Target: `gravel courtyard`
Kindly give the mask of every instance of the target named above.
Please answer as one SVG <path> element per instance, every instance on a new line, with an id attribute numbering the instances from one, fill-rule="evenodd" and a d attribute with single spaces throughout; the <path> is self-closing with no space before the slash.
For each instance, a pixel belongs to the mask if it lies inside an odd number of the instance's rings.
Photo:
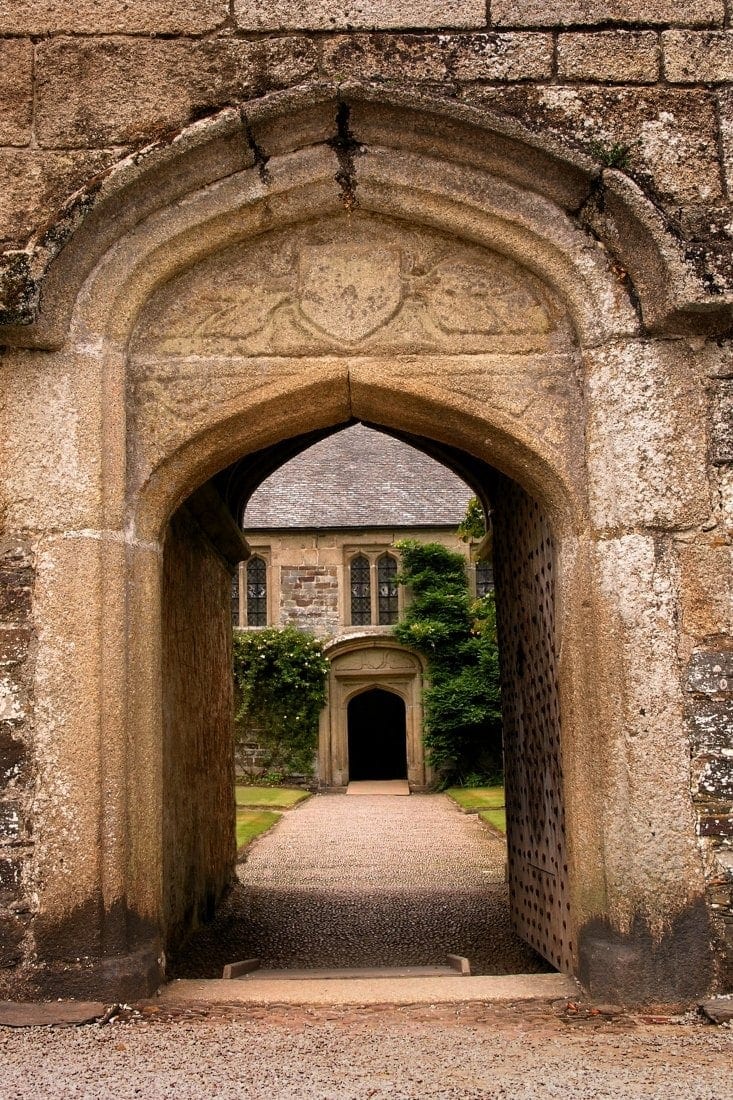
<path id="1" fill-rule="evenodd" d="M 502 1006 L 465 1004 L 434 1007 L 312 1008 L 266 1008 L 191 1010 L 174 1017 L 144 1016 L 135 1021 L 65 1029 L 36 1028 L 20 1031 L 0 1027 L 0 1096 L 22 1100 L 48 1097 L 52 1100 L 163 1100 L 209 1100 L 457 1100 L 733 1100 L 733 1030 L 727 1027 L 635 1017 L 567 1019 L 547 1005 Z"/>
<path id="2" fill-rule="evenodd" d="M 209 1100 L 566 1100 L 733 1100 L 733 1027 L 706 1025 L 694 1011 L 681 1016 L 631 1013 L 564 1000 L 548 1003 L 297 1006 L 174 1001 L 125 1006 L 110 1023 L 73 1028 L 0 1028 L 0 1096 L 26 1100 L 49 1096 L 50 1100 Z M 472 816 L 463 815 L 442 795 L 403 798 L 318 796 L 291 812 L 251 848 L 227 910 L 191 947 L 179 966 L 192 974 L 219 974 L 222 962 L 257 953 L 266 966 L 324 966 L 442 962 L 447 950 L 465 953 L 484 971 L 531 969 L 542 965 L 510 932 L 504 876 L 504 846 Z"/>
<path id="3" fill-rule="evenodd" d="M 274 829 L 254 843 L 239 870 L 239 882 L 215 922 L 194 938 L 172 966 L 176 977 L 219 977 L 225 963 L 256 956 L 265 968 L 362 967 L 443 964 L 447 953 L 467 955 L 476 974 L 548 970 L 547 964 L 517 938 L 510 927 L 505 872 L 506 847 L 472 815 L 463 814 L 442 794 L 395 797 L 379 795 L 353 796 L 319 794 L 285 815 Z"/>

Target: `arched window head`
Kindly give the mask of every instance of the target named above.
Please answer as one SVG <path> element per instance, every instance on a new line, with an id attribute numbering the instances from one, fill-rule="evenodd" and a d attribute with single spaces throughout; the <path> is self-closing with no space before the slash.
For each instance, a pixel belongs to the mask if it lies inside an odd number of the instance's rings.
<path id="1" fill-rule="evenodd" d="M 267 568 L 265 560 L 258 555 L 254 555 L 247 561 L 247 626 L 267 626 Z"/>
<path id="2" fill-rule="evenodd" d="M 479 599 L 485 596 L 494 589 L 493 567 L 490 561 L 480 561 L 476 563 L 476 595 Z"/>
<path id="3" fill-rule="evenodd" d="M 397 561 L 391 554 L 383 554 L 377 562 L 378 598 L 378 625 L 392 625 L 398 621 L 398 585 L 396 580 L 398 569 Z"/>
<path id="4" fill-rule="evenodd" d="M 370 564 L 368 558 L 363 555 L 357 555 L 350 562 L 351 623 L 355 625 L 371 625 L 371 595 Z"/>

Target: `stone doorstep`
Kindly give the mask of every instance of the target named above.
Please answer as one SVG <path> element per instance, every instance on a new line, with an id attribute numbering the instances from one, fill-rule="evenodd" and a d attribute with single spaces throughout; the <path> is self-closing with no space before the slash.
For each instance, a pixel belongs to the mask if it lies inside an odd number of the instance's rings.
<path id="1" fill-rule="evenodd" d="M 260 969 L 258 959 L 249 959 L 229 964 L 223 968 L 222 980 L 278 980 L 282 981 L 303 980 L 388 979 L 411 977 L 454 977 L 458 974 L 470 977 L 470 963 L 467 958 L 454 954 L 448 954 L 445 965 L 389 967 L 341 968 Z"/>
<path id="2" fill-rule="evenodd" d="M 387 968 L 353 968 L 331 969 L 310 968 L 273 970 L 267 969 L 259 970 L 240 976 L 249 983 L 256 981 L 276 981 L 285 982 L 298 980 L 317 981 L 352 980 L 384 980 L 415 977 L 455 977 L 457 972 L 455 968 L 438 965 L 434 966 L 414 966 Z M 228 980 L 239 980 L 234 977 Z"/>
<path id="3" fill-rule="evenodd" d="M 0 1027 L 69 1026 L 77 1026 L 103 1020 L 109 1009 L 109 1005 L 99 1002 L 72 1001 L 32 1002 L 0 1002 Z"/>
<path id="4" fill-rule="evenodd" d="M 733 1023 L 733 994 L 728 994 L 708 999 L 698 1006 L 707 1019 L 716 1024 Z"/>
<path id="5" fill-rule="evenodd" d="M 384 1004 L 402 1005 L 476 1002 L 501 1003 L 524 1001 L 553 1001 L 559 999 L 579 999 L 581 990 L 575 981 L 562 974 L 522 974 L 513 975 L 370 978 L 309 979 L 305 978 L 289 980 L 263 978 L 176 980 L 162 988 L 155 1004 L 184 1005 L 188 1003 L 229 1004 L 357 1005 Z"/>
<path id="6" fill-rule="evenodd" d="M 371 781 L 358 781 L 350 782 L 346 789 L 346 794 L 350 796 L 368 796 L 372 795 L 395 796 L 410 796 L 410 788 L 407 780 L 373 780 Z"/>

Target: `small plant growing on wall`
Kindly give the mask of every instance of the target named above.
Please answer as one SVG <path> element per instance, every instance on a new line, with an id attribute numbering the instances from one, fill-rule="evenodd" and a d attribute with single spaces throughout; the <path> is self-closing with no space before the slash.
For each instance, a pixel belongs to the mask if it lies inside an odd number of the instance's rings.
<path id="1" fill-rule="evenodd" d="M 477 497 L 472 497 L 468 503 L 465 516 L 459 525 L 456 533 L 463 542 L 479 541 L 486 536 L 486 524 L 483 509 Z"/>
<path id="2" fill-rule="evenodd" d="M 235 735 L 239 745 L 256 745 L 256 765 L 249 774 L 276 776 L 312 775 L 316 756 L 319 714 L 325 702 L 328 665 L 320 642 L 311 635 L 290 626 L 282 629 L 272 628 L 248 632 L 234 631 L 234 677 L 236 702 Z"/>
<path id="3" fill-rule="evenodd" d="M 430 764 L 437 770 L 442 785 L 477 781 L 494 782 L 500 778 L 502 767 L 500 688 L 494 593 L 473 601 L 469 593 L 464 557 L 439 544 L 406 540 L 396 544 L 403 558 L 399 582 L 409 587 L 412 596 L 402 620 L 394 629 L 395 636 L 404 644 L 424 654 L 428 661 L 429 684 L 424 693 L 424 740 Z"/>

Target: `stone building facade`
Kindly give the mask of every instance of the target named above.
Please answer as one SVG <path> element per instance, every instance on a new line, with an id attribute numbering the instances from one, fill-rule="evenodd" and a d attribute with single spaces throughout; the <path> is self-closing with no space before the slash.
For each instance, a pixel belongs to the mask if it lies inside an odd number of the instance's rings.
<path id="1" fill-rule="evenodd" d="M 408 0 L 404 4 L 218 0 L 136 4 L 24 0 L 0 6 L 0 524 L 0 765 L 0 985 L 5 996 L 106 992 L 121 1000 L 154 987 L 164 973 L 164 948 L 216 905 L 232 873 L 230 594 L 232 566 L 248 553 L 233 517 L 263 477 L 319 437 L 356 420 L 388 429 L 439 458 L 480 490 L 493 512 L 508 759 L 514 801 L 508 836 L 514 921 L 524 937 L 596 995 L 615 1000 L 685 1000 L 733 982 L 733 789 L 731 745 L 732 307 L 733 35 L 729 0 Z"/>
<path id="2" fill-rule="evenodd" d="M 331 664 L 328 699 L 321 718 L 316 779 L 325 788 L 344 788 L 354 775 L 353 762 L 358 758 L 358 778 L 408 779 L 411 789 L 424 789 L 433 778 L 425 760 L 422 738 L 423 659 L 398 644 L 391 633 L 405 605 L 405 589 L 396 582 L 400 556 L 396 544 L 406 538 L 441 544 L 465 556 L 468 585 L 482 596 L 493 583 L 492 566 L 456 534 L 472 495 L 471 489 L 445 466 L 399 440 L 356 424 L 312 446 L 266 479 L 249 500 L 242 522 L 252 556 L 239 564 L 233 583 L 232 621 L 240 629 L 291 625 L 322 638 Z M 257 747 L 253 743 L 240 750 L 242 765 L 256 766 Z M 371 720 L 361 735 L 357 731 L 367 712 Z M 406 752 L 392 752 L 399 741 L 406 744 Z"/>
<path id="3" fill-rule="evenodd" d="M 477 553 L 457 533 L 473 494 L 469 486 L 443 465 L 400 440 L 356 424 L 305 450 L 266 479 L 249 500 L 241 523 L 252 555 L 238 566 L 233 587 L 232 620 L 236 627 L 295 626 L 331 642 L 357 630 L 389 630 L 403 607 L 404 591 L 391 577 L 400 558 L 395 544 L 408 537 L 423 542 L 437 542 L 466 557 L 467 579 L 475 592 Z M 490 562 L 479 566 L 479 583 L 486 584 L 491 575 Z"/>

